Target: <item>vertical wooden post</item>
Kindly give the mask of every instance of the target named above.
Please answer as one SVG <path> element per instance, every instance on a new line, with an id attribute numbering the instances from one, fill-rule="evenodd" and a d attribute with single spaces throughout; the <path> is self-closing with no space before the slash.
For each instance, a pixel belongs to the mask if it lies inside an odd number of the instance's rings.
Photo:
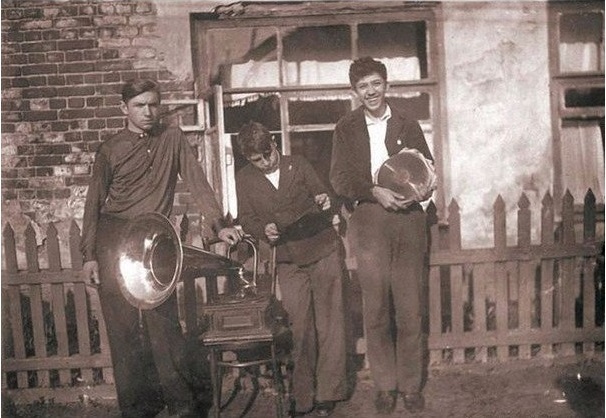
<path id="1" fill-rule="evenodd" d="M 541 262 L 541 290 L 540 303 L 541 307 L 540 318 L 541 330 L 546 333 L 551 332 L 554 325 L 554 306 L 553 302 L 554 294 L 554 259 L 543 259 Z M 546 193 L 542 201 L 541 220 L 541 245 L 546 248 L 553 247 L 554 243 L 554 203 L 550 194 Z M 553 355 L 553 344 L 543 344 L 541 347 L 541 353 L 543 357 L 551 358 Z"/>
<path id="2" fill-rule="evenodd" d="M 456 335 L 463 336 L 464 332 L 463 279 L 463 265 L 456 265 L 454 264 L 450 266 L 451 314 L 452 327 L 451 332 Z M 456 251 L 461 249 L 461 232 L 460 215 L 458 206 L 451 205 L 449 210 L 448 247 L 449 251 Z M 465 347 L 453 348 L 453 363 L 463 363 L 465 359 L 464 355 L 465 351 Z"/>
<path id="3" fill-rule="evenodd" d="M 577 294 L 575 274 L 576 259 L 572 257 L 561 259 L 561 267 L 560 271 L 561 277 L 561 307 L 559 328 L 566 331 L 575 329 L 575 298 Z M 567 190 L 563 198 L 562 219 L 562 229 L 563 233 L 560 245 L 565 248 L 569 246 L 573 246 L 576 242 L 574 227 L 574 199 L 571 193 Z M 566 342 L 562 344 L 562 354 L 566 356 L 575 355 L 575 346 L 574 342 Z"/>
<path id="4" fill-rule="evenodd" d="M 596 266 L 596 262 L 595 258 L 589 258 L 585 257 L 582 262 L 583 271 L 582 276 L 583 283 L 582 284 L 583 293 L 582 297 L 583 303 L 583 328 L 587 331 L 595 329 L 596 325 L 596 285 L 594 281 L 594 273 Z M 595 245 L 596 213 L 596 199 L 591 189 L 589 189 L 585 197 L 584 204 L 584 217 L 583 240 L 585 245 Z M 583 343 L 583 352 L 585 355 L 592 356 L 595 350 L 595 342 L 589 341 Z"/>
<path id="5" fill-rule="evenodd" d="M 532 315 L 531 308 L 531 303 L 534 296 L 534 273 L 536 265 L 534 260 L 528 260 L 519 262 L 519 282 L 518 305 L 518 328 L 521 333 L 528 334 L 531 329 L 531 319 Z M 529 208 L 530 203 L 526 195 L 523 193 L 518 203 L 518 248 L 527 253 L 530 251 L 531 241 L 531 213 Z M 530 344 L 524 344 L 519 347 L 519 357 L 523 359 L 527 359 L 531 357 L 531 348 Z"/>
<path id="6" fill-rule="evenodd" d="M 496 262 L 495 267 L 496 308 L 496 326 L 497 340 L 505 339 L 508 332 L 508 286 L 507 266 L 505 262 Z M 493 206 L 494 232 L 494 245 L 496 254 L 502 254 L 506 248 L 506 219 L 505 202 L 499 194 Z M 497 345 L 497 356 L 499 360 L 503 362 L 508 360 L 509 354 L 509 349 L 508 345 Z"/>

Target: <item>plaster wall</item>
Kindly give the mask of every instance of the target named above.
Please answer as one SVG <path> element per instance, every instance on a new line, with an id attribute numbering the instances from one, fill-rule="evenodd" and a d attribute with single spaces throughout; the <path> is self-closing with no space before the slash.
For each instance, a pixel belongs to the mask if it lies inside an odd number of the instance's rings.
<path id="1" fill-rule="evenodd" d="M 538 239 L 541 201 L 552 185 L 551 129 L 549 99 L 548 45 L 546 4 L 541 2 L 505 3 L 446 2 L 444 6 L 444 22 L 446 85 L 447 133 L 450 157 L 452 198 L 456 199 L 461 209 L 462 237 L 463 245 L 467 247 L 493 245 L 492 211 L 495 200 L 500 194 L 506 203 L 507 211 L 508 244 L 514 244 L 517 226 L 517 203 L 523 192 L 531 202 L 533 239 Z"/>

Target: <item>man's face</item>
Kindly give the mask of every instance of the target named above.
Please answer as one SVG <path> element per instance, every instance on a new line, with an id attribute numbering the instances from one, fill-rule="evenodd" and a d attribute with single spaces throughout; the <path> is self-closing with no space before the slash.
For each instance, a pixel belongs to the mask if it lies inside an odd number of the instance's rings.
<path id="1" fill-rule="evenodd" d="M 276 144 L 272 142 L 270 150 L 263 153 L 258 153 L 250 155 L 247 159 L 254 166 L 265 174 L 270 174 L 274 172 L 278 169 L 279 165 L 279 153 Z"/>
<path id="2" fill-rule="evenodd" d="M 137 133 L 141 133 L 150 131 L 158 121 L 160 98 L 158 93 L 153 91 L 147 91 L 132 98 L 125 103 L 121 103 L 121 109 L 128 119 L 128 129 Z"/>
<path id="3" fill-rule="evenodd" d="M 385 111 L 386 107 L 385 95 L 387 90 L 387 82 L 377 73 L 372 73 L 360 79 L 354 86 L 354 92 L 366 110 L 372 115 L 377 117 L 382 116 Z"/>

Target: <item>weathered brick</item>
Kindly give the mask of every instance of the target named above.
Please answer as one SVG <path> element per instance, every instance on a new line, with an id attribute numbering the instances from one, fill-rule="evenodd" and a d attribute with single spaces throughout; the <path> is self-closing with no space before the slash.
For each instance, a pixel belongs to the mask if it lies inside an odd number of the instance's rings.
<path id="1" fill-rule="evenodd" d="M 139 32 L 138 28 L 133 26 L 124 26 L 116 29 L 115 34 L 119 37 L 124 37 L 131 38 L 137 36 Z"/>
<path id="2" fill-rule="evenodd" d="M 19 198 L 17 190 L 5 190 L 3 187 L 2 192 L 2 196 L 3 202 L 8 202 L 12 200 L 17 200 L 22 201 L 27 199 L 25 199 Z"/>
<path id="3" fill-rule="evenodd" d="M 98 29 L 98 38 L 104 40 L 109 39 L 113 37 L 114 30 L 112 28 L 108 27 L 103 27 Z"/>
<path id="4" fill-rule="evenodd" d="M 63 52 L 54 51 L 52 52 L 48 52 L 46 55 L 46 59 L 48 63 L 57 63 L 62 62 L 66 59 Z"/>
<path id="5" fill-rule="evenodd" d="M 57 41 L 39 41 L 41 42 L 22 43 L 21 48 L 22 52 L 26 53 L 35 52 L 47 52 L 52 51 L 57 49 Z"/>
<path id="6" fill-rule="evenodd" d="M 60 38 L 60 31 L 56 30 L 44 30 L 46 31 L 42 31 L 42 38 L 45 40 L 56 40 Z"/>
<path id="7" fill-rule="evenodd" d="M 49 75 L 47 78 L 48 85 L 51 86 L 63 86 L 66 84 L 65 80 L 65 76 L 61 75 Z"/>
<path id="8" fill-rule="evenodd" d="M 22 89 L 16 88 L 10 88 L 8 89 L 3 89 L 1 93 L 2 98 L 5 99 L 18 99 L 22 97 Z"/>
<path id="9" fill-rule="evenodd" d="M 23 75 L 28 75 L 49 74 L 57 74 L 57 64 L 35 64 L 31 65 L 23 66 L 22 71 Z"/>
<path id="10" fill-rule="evenodd" d="M 90 119 L 92 120 L 88 120 L 87 125 L 88 129 L 104 129 L 106 128 L 105 119 Z"/>
<path id="11" fill-rule="evenodd" d="M 79 73 L 90 72 L 94 70 L 95 66 L 92 62 L 77 62 L 73 63 L 63 64 L 59 65 L 59 72 L 64 73 Z M 67 52 L 66 57 L 67 59 Z"/>
<path id="12" fill-rule="evenodd" d="M 24 10 L 22 9 L 5 9 L 4 13 L 4 17 L 7 19 L 12 20 L 18 20 L 23 18 L 24 14 Z"/>
<path id="13" fill-rule="evenodd" d="M 69 28 L 85 26 L 90 26 L 92 23 L 92 19 L 89 17 L 79 17 L 77 18 L 65 18 L 56 20 L 55 27 L 60 28 Z"/>
<path id="14" fill-rule="evenodd" d="M 94 109 L 64 109 L 59 111 L 59 117 L 62 119 L 79 119 L 90 118 L 94 117 Z"/>
<path id="15" fill-rule="evenodd" d="M 43 132 L 41 136 L 41 141 L 45 142 L 46 143 L 60 143 L 65 142 L 64 136 L 65 134 L 61 132 Z"/>
<path id="16" fill-rule="evenodd" d="M 54 97 L 57 93 L 57 89 L 53 87 L 32 87 L 28 88 L 24 88 L 22 94 L 24 98 L 31 98 L 50 97 Z"/>
<path id="17" fill-rule="evenodd" d="M 116 107 L 103 107 L 105 108 L 100 108 L 95 110 L 95 116 L 98 117 L 103 118 L 121 116 L 122 114 L 120 108 Z"/>
<path id="18" fill-rule="evenodd" d="M 155 67 L 158 64 L 156 60 L 152 59 L 139 59 L 132 62 L 132 67 L 135 69 L 147 69 Z"/>
<path id="19" fill-rule="evenodd" d="M 66 186 L 71 186 L 69 187 L 76 186 L 88 186 L 90 179 L 88 176 L 88 172 L 87 174 L 86 172 L 87 176 L 77 176 L 65 179 L 66 181 Z"/>
<path id="20" fill-rule="evenodd" d="M 29 31 L 24 33 L 23 40 L 27 42 L 38 41 L 42 40 L 42 32 L 40 31 Z"/>
<path id="21" fill-rule="evenodd" d="M 111 129 L 115 129 L 124 128 L 124 118 L 108 118 L 110 119 L 106 119 L 106 124 L 107 128 Z"/>
<path id="22" fill-rule="evenodd" d="M 82 133 L 82 140 L 85 141 L 90 142 L 94 142 L 99 141 L 99 132 L 97 131 L 85 131 L 83 132 Z"/>
<path id="23" fill-rule="evenodd" d="M 108 60 L 120 58 L 120 55 L 119 50 L 113 49 L 104 49 L 102 54 L 102 58 L 105 60 Z"/>
<path id="24" fill-rule="evenodd" d="M 54 99 L 54 98 L 49 100 L 49 108 L 52 109 L 64 109 L 66 106 L 66 100 L 64 99 Z"/>
<path id="25" fill-rule="evenodd" d="M 90 39 L 85 39 L 83 40 L 69 40 L 57 41 L 57 48 L 60 50 L 65 50 L 86 49 L 90 49 L 95 48 L 95 41 Z"/>
<path id="26" fill-rule="evenodd" d="M 61 121 L 55 121 L 51 123 L 51 129 L 56 132 L 64 132 L 69 130 L 70 128 L 70 124 L 69 122 Z"/>
<path id="27" fill-rule="evenodd" d="M 157 29 L 157 25 L 155 24 L 150 24 L 146 25 L 142 25 L 140 28 L 140 34 L 143 36 L 151 36 L 155 34 Z"/>
<path id="28" fill-rule="evenodd" d="M 15 131 L 19 133 L 26 134 L 31 134 L 33 131 L 32 127 L 32 123 L 28 122 L 21 122 L 15 124 Z"/>
<path id="29" fill-rule="evenodd" d="M 104 73 L 103 76 L 103 82 L 105 83 L 109 83 L 120 82 L 121 80 L 120 73 L 116 72 L 111 72 L 107 73 Z"/>
<path id="30" fill-rule="evenodd" d="M 37 20 L 25 21 L 20 23 L 21 30 L 26 31 L 36 29 L 48 29 L 52 28 L 53 24 L 52 20 L 45 19 L 47 20 Z"/>
<path id="31" fill-rule="evenodd" d="M 65 60 L 68 61 L 82 61 L 83 59 L 83 51 L 66 51 L 65 54 Z"/>
<path id="32" fill-rule="evenodd" d="M 84 78 L 83 74 L 67 74 L 66 77 L 66 84 L 69 85 L 74 85 L 83 84 L 84 82 Z"/>
<path id="33" fill-rule="evenodd" d="M 84 83 L 87 84 L 97 84 L 102 83 L 102 74 L 97 73 L 94 73 L 90 74 L 84 74 Z"/>
<path id="34" fill-rule="evenodd" d="M 52 131 L 52 124 L 57 123 L 55 122 L 46 122 L 42 121 L 44 122 L 36 122 L 32 123 L 32 128 L 33 132 L 37 133 L 48 132 Z"/>
<path id="35" fill-rule="evenodd" d="M 127 4 L 116 4 L 115 9 L 117 14 L 124 15 L 129 15 L 132 13 L 132 9 L 131 5 Z"/>
<path id="36" fill-rule="evenodd" d="M 29 184 L 27 180 L 25 179 L 2 179 L 2 188 L 5 189 L 23 189 L 27 188 Z"/>
<path id="37" fill-rule="evenodd" d="M 80 28 L 79 31 L 79 38 L 82 39 L 92 38 L 93 39 L 97 37 L 97 30 L 94 28 Z"/>
<path id="38" fill-rule="evenodd" d="M 43 177 L 52 176 L 53 174 L 53 168 L 51 167 L 35 167 L 35 176 L 38 177 Z"/>
<path id="39" fill-rule="evenodd" d="M 23 17 L 26 19 L 40 19 L 44 17 L 43 10 L 39 8 L 25 8 Z"/>
<path id="40" fill-rule="evenodd" d="M 46 199 L 50 200 L 53 199 L 53 190 L 51 189 L 37 189 L 36 192 L 36 199 Z M 38 185 L 34 186 L 37 187 L 41 187 Z"/>
<path id="41" fill-rule="evenodd" d="M 89 107 L 99 107 L 103 105 L 103 101 L 104 101 L 102 97 L 94 96 L 96 97 L 90 97 L 86 98 L 86 106 Z"/>
<path id="42" fill-rule="evenodd" d="M 81 130 L 86 129 L 87 124 L 85 119 L 76 119 L 68 121 L 70 130 Z"/>
<path id="43" fill-rule="evenodd" d="M 85 6 L 80 6 L 79 10 L 79 14 L 82 15 L 93 15 L 97 14 L 98 8 L 96 5 L 87 5 Z"/>
<path id="44" fill-rule="evenodd" d="M 99 47 L 108 49 L 113 48 L 122 48 L 127 47 L 131 45 L 131 40 L 128 38 L 112 38 L 108 39 L 99 39 Z"/>
<path id="45" fill-rule="evenodd" d="M 27 55 L 23 54 L 17 54 L 13 55 L 3 55 L 2 58 L 3 64 L 8 65 L 13 65 L 26 64 L 27 62 Z"/>
<path id="46" fill-rule="evenodd" d="M 3 110 L 2 115 L 2 120 L 8 122 L 18 122 L 22 120 L 22 116 L 21 112 L 4 112 Z"/>
<path id="47" fill-rule="evenodd" d="M 24 39 L 24 33 L 22 32 L 12 31 L 14 32 L 7 32 L 2 34 L 3 40 L 3 42 L 22 42 Z"/>
<path id="48" fill-rule="evenodd" d="M 90 96 L 94 95 L 95 91 L 95 86 L 66 86 L 64 87 L 58 87 L 56 95 L 61 97 L 66 96 Z"/>
<path id="49" fill-rule="evenodd" d="M 29 111 L 23 112 L 23 121 L 31 121 L 52 120 L 57 120 L 57 111 L 53 110 L 49 110 L 47 111 Z"/>
<path id="50" fill-rule="evenodd" d="M 129 47 L 125 48 L 121 48 L 119 51 L 119 58 L 126 59 L 134 58 L 138 55 L 137 54 L 138 49 L 135 47 Z"/>
<path id="51" fill-rule="evenodd" d="M 104 4 L 100 4 L 98 7 L 98 12 L 101 14 L 106 15 L 110 15 L 115 14 L 115 9 L 114 5 L 106 3 Z"/>
<path id="52" fill-rule="evenodd" d="M 59 16 L 60 12 L 60 9 L 55 7 L 51 8 L 48 7 L 44 9 L 43 12 L 44 17 L 49 18 L 53 18 Z"/>
<path id="53" fill-rule="evenodd" d="M 82 137 L 82 132 L 78 131 L 70 131 L 72 132 L 67 132 L 64 134 L 64 138 L 66 142 L 72 142 L 81 141 Z"/>
<path id="54" fill-rule="evenodd" d="M 27 54 L 27 57 L 28 63 L 33 64 L 37 64 L 46 62 L 47 56 L 45 53 L 29 53 L 31 54 Z"/>
<path id="55" fill-rule="evenodd" d="M 73 166 L 74 174 L 75 175 L 88 175 L 90 172 L 90 167 L 87 165 L 81 164 L 77 164 Z"/>
<path id="56" fill-rule="evenodd" d="M 39 144 L 35 145 L 34 150 L 35 155 L 62 155 L 71 153 L 71 147 L 67 144 L 63 144 L 53 143 L 51 144 Z"/>
<path id="57" fill-rule="evenodd" d="M 153 6 L 150 2 L 146 2 L 140 1 L 136 3 L 135 7 L 135 11 L 137 14 L 141 14 L 150 13 L 153 11 Z"/>
<path id="58" fill-rule="evenodd" d="M 75 5 L 74 6 L 70 5 L 63 5 L 60 10 L 59 16 L 77 16 L 79 13 L 79 7 Z"/>
<path id="59" fill-rule="evenodd" d="M 50 102 L 48 98 L 36 98 L 38 99 L 34 99 L 30 100 L 30 110 L 35 111 L 50 110 Z"/>
<path id="60" fill-rule="evenodd" d="M 47 84 L 47 77 L 45 76 L 33 76 L 31 77 L 27 77 L 28 85 L 30 87 L 35 87 L 46 86 Z"/>
<path id="61" fill-rule="evenodd" d="M 98 94 L 103 95 L 121 94 L 122 84 L 118 83 L 111 84 L 107 83 L 109 84 L 104 84 L 95 86 L 95 89 Z"/>
<path id="62" fill-rule="evenodd" d="M 106 96 L 104 100 L 105 107 L 106 106 L 114 106 L 119 105 L 122 101 L 122 99 L 121 94 L 113 94 L 115 95 Z"/>
<path id="63" fill-rule="evenodd" d="M 68 101 L 68 106 L 71 108 L 83 108 L 85 105 L 85 99 L 81 97 L 75 97 L 73 98 L 69 98 Z"/>
<path id="64" fill-rule="evenodd" d="M 79 29 L 61 29 L 59 33 L 59 38 L 63 40 L 73 40 L 78 39 L 79 35 Z"/>
<path id="65" fill-rule="evenodd" d="M 103 51 L 98 49 L 93 49 L 95 50 L 87 50 L 83 51 L 84 53 L 84 60 L 90 61 L 93 60 L 98 60 L 102 58 Z"/>
<path id="66" fill-rule="evenodd" d="M 114 60 L 110 61 L 104 61 L 95 63 L 95 71 L 111 71 L 132 70 L 133 66 L 132 62 L 127 60 Z"/>
<path id="67" fill-rule="evenodd" d="M 14 133 L 16 128 L 15 129 L 15 124 L 11 123 L 4 123 L 0 124 L 0 131 L 2 131 L 4 133 Z"/>
<path id="68" fill-rule="evenodd" d="M 1 68 L 2 75 L 5 77 L 13 77 L 20 76 L 21 74 L 21 66 L 6 65 L 2 65 Z"/>
<path id="69" fill-rule="evenodd" d="M 21 44 L 19 43 L 8 43 L 3 42 L 1 45 L 1 49 L 2 55 L 7 54 L 13 54 L 21 52 Z"/>
<path id="70" fill-rule="evenodd" d="M 96 26 L 111 26 L 126 25 L 128 22 L 127 17 L 114 15 L 107 15 L 109 16 L 97 17 L 93 17 L 93 24 Z"/>
<path id="71" fill-rule="evenodd" d="M 62 189 L 57 189 L 53 190 L 53 199 L 67 199 L 71 197 L 71 189 L 67 188 L 60 188 Z"/>

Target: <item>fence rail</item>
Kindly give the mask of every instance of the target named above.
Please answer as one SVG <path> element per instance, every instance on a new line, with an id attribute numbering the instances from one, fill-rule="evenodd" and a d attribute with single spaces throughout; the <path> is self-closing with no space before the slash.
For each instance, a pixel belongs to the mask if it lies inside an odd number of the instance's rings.
<path id="1" fill-rule="evenodd" d="M 544 198 L 541 213 L 541 243 L 531 244 L 531 214 L 525 194 L 519 199 L 517 246 L 507 246 L 505 203 L 499 196 L 494 203 L 494 244 L 493 248 L 467 249 L 461 248 L 461 226 L 458 203 L 452 201 L 446 225 L 432 225 L 428 289 L 428 342 L 431 366 L 438 367 L 467 362 L 502 362 L 518 359 L 578 354 L 593 356 L 598 351 L 603 353 L 604 332 L 603 323 L 604 278 L 603 273 L 603 242 L 596 243 L 596 207 L 594 195 L 590 190 L 585 199 L 581 242 L 576 242 L 573 198 L 568 192 L 563 201 L 561 222 L 555 222 L 553 201 L 549 195 Z M 34 229 L 30 224 L 24 233 L 26 268 L 18 269 L 16 242 L 12 225 L 6 224 L 3 230 L 4 268 L 2 272 L 2 389 L 22 402 L 33 402 L 43 396 L 74 401 L 84 388 L 100 392 L 111 392 L 113 377 L 107 337 L 96 288 L 85 282 L 81 274 L 82 258 L 79 252 L 80 230 L 73 221 L 69 233 L 70 268 L 62 267 L 58 235 L 54 224 L 48 225 L 46 243 L 48 268 L 40 268 Z M 429 206 L 429 216 L 435 215 L 435 207 Z M 190 289 L 185 294 L 195 294 L 197 289 Z M 184 308 L 185 316 L 193 315 Z"/>

